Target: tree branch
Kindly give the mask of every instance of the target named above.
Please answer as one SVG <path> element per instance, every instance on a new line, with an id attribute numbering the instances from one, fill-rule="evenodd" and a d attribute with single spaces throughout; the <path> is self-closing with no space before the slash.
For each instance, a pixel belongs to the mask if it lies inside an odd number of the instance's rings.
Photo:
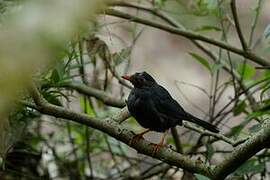
<path id="1" fill-rule="evenodd" d="M 105 14 L 125 19 L 142 24 L 156 28 L 166 31 L 170 33 L 180 35 L 189 39 L 202 41 L 216 46 L 227 50 L 251 60 L 252 61 L 263 66 L 270 66 L 269 62 L 263 58 L 258 56 L 253 53 L 248 51 L 246 52 L 242 50 L 223 42 L 210 38 L 201 35 L 196 33 L 168 26 L 158 23 L 151 21 L 146 20 L 142 18 L 125 13 L 122 12 L 114 9 L 106 9 Z"/>
<path id="2" fill-rule="evenodd" d="M 244 143 L 240 145 L 219 165 L 214 169 L 214 174 L 213 179 L 220 180 L 218 179 L 223 179 L 228 175 L 233 172 L 246 161 L 260 151 L 266 147 L 269 147 L 270 143 L 269 138 L 270 140 L 270 120 L 266 119 L 263 125 L 264 126 L 259 132 L 254 134 L 249 140 Z"/>
<path id="3" fill-rule="evenodd" d="M 190 123 L 184 122 L 183 121 L 183 126 L 187 128 L 195 131 L 201 134 L 202 135 L 207 136 L 211 136 L 217 139 L 222 140 L 227 143 L 232 145 L 234 147 L 238 146 L 240 144 L 245 142 L 248 138 L 243 138 L 236 141 L 232 140 L 231 139 L 227 137 L 222 134 L 217 133 L 213 133 L 207 130 L 204 130 L 195 126 L 191 125 Z"/>
<path id="4" fill-rule="evenodd" d="M 111 2 L 107 4 L 110 6 L 117 6 L 124 7 L 133 8 L 147 12 L 158 17 L 163 20 L 168 24 L 179 29 L 187 31 L 186 30 L 186 28 L 182 25 L 175 21 L 170 17 L 154 8 L 150 8 L 138 5 L 128 3 L 121 1 L 117 1 L 119 2 Z M 240 83 L 241 87 L 241 88 L 245 89 L 245 85 L 242 83 L 241 83 L 239 75 L 235 71 L 231 69 L 231 64 L 228 65 L 225 61 L 221 61 L 217 60 L 219 59 L 218 55 L 215 54 L 215 52 L 212 52 L 209 47 L 208 47 L 204 44 L 203 43 L 193 39 L 190 39 L 190 41 L 207 55 L 216 63 L 220 63 L 223 65 L 223 69 L 231 74 L 233 78 L 234 80 L 234 78 Z M 252 97 L 251 97 L 249 92 L 247 90 L 246 94 L 250 102 L 254 102 Z M 230 60 L 230 55 L 229 58 Z"/>
<path id="5" fill-rule="evenodd" d="M 50 85 L 50 87 L 66 88 L 69 89 L 75 90 L 82 94 L 89 96 L 92 96 L 102 101 L 104 104 L 115 107 L 122 108 L 126 105 L 124 100 L 117 98 L 114 97 L 101 90 L 96 89 L 85 85 L 80 83 L 72 82 L 65 82 L 57 84 L 53 85 Z"/>
<path id="6" fill-rule="evenodd" d="M 115 120 L 121 121 L 126 118 L 127 118 L 127 114 L 123 111 L 121 111 L 113 116 L 105 119 L 99 119 L 91 117 L 85 114 L 80 114 L 62 107 L 56 106 L 49 103 L 44 100 L 41 96 L 36 88 L 32 87 L 30 91 L 35 103 L 37 103 L 35 109 L 44 114 L 50 115 L 59 118 L 70 120 L 99 130 L 124 143 L 128 145 L 131 140 L 134 136 L 133 132 L 127 129 L 125 129 L 118 123 Z M 158 153 L 156 153 L 154 157 L 158 159 L 171 165 L 173 165 L 186 170 L 193 173 L 197 173 L 202 174 L 208 177 L 212 177 L 212 172 L 209 166 L 205 165 L 203 162 L 191 160 L 189 157 L 182 155 L 173 151 L 169 148 L 163 146 Z M 153 148 L 151 145 L 151 143 L 145 140 L 142 140 L 136 143 L 131 146 L 139 152 L 152 157 Z"/>
<path id="7" fill-rule="evenodd" d="M 231 6 L 232 13 L 235 24 L 236 30 L 240 40 L 242 47 L 244 51 L 248 51 L 247 43 L 246 42 L 243 35 L 240 25 L 237 13 L 236 6 L 236 2 L 235 0 L 231 0 L 230 6 Z"/>
<path id="8" fill-rule="evenodd" d="M 249 48 L 253 49 L 251 48 L 253 48 L 252 46 L 253 38 L 256 26 L 258 22 L 259 16 L 261 12 L 262 6 L 264 1 L 262 0 L 258 0 L 257 7 L 256 5 L 255 12 L 256 10 L 255 16 L 252 23 L 251 28 L 251 30 L 249 38 L 249 45 L 248 43 Z"/>
<path id="9" fill-rule="evenodd" d="M 175 152 L 170 149 L 166 147 L 162 147 L 158 153 L 156 153 L 154 157 L 162 161 L 186 170 L 193 173 L 198 173 L 206 176 L 212 179 L 224 179 L 228 175 L 234 171 L 246 161 L 257 153 L 261 150 L 270 145 L 270 120 L 265 120 L 262 128 L 259 132 L 254 134 L 244 143 L 240 145 L 219 165 L 212 171 L 210 167 L 200 161 L 196 161 L 192 160 L 188 157 Z M 85 114 L 80 114 L 62 107 L 56 106 L 46 102 L 35 87 L 31 87 L 30 92 L 36 104 L 30 106 L 35 109 L 44 114 L 73 121 L 99 130 L 107 134 L 128 145 L 131 140 L 134 136 L 133 132 L 127 129 L 125 129 L 118 123 L 129 117 L 127 112 L 127 108 L 125 108 L 111 117 L 103 119 L 99 119 L 91 117 Z M 149 156 L 152 156 L 153 149 L 150 142 L 142 140 L 136 143 L 131 146 L 139 152 Z M 224 137 L 221 138 L 224 140 Z M 117 120 L 118 122 L 114 121 Z"/>
<path id="10" fill-rule="evenodd" d="M 111 2 L 107 4 L 110 6 L 115 6 L 122 7 L 135 8 L 135 9 L 144 11 L 152 14 L 163 20 L 168 24 L 176 28 L 183 29 L 181 30 L 186 30 L 186 28 L 181 24 L 175 21 L 174 19 L 162 12 L 158 11 L 158 9 L 145 7 L 143 6 L 132 4 L 126 2 L 120 1 L 116 2 Z M 202 44 L 203 43 L 192 39 L 190 39 L 190 41 L 207 55 L 214 60 L 217 59 L 217 56 L 210 51 L 209 48 Z"/>
<path id="11" fill-rule="evenodd" d="M 176 127 L 172 127 L 174 128 L 171 128 L 172 137 L 173 137 L 177 152 L 182 153 L 183 153 L 183 150 L 179 135 L 178 134 Z"/>

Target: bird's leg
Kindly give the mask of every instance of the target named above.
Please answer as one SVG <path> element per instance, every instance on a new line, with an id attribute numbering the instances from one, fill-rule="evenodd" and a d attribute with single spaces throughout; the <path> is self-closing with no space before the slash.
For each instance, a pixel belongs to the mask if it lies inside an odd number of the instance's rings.
<path id="1" fill-rule="evenodd" d="M 159 150 L 163 145 L 165 138 L 168 132 L 168 130 L 166 130 L 163 134 L 161 140 L 158 144 L 154 144 L 154 149 L 152 153 L 152 156 L 154 156 Z"/>
<path id="2" fill-rule="evenodd" d="M 148 129 L 144 131 L 143 132 L 136 135 L 130 140 L 129 144 L 130 146 L 135 143 L 136 143 L 141 139 L 143 139 L 143 135 L 151 131 L 152 130 Z"/>

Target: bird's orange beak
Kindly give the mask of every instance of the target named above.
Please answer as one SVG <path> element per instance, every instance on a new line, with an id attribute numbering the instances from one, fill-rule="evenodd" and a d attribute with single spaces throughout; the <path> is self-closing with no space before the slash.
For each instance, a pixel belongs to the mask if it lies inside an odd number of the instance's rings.
<path id="1" fill-rule="evenodd" d="M 126 75 L 122 76 L 120 76 L 124 79 L 130 81 L 131 77 L 130 79 L 130 76 Z"/>

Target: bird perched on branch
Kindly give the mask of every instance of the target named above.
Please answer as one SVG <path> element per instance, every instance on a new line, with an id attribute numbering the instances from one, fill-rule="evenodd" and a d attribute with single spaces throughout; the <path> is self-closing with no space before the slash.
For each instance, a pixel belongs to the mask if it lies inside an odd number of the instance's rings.
<path id="1" fill-rule="evenodd" d="M 143 138 L 143 135 L 150 131 L 164 132 L 160 143 L 156 144 L 155 145 L 153 153 L 154 154 L 163 146 L 164 140 L 169 128 L 174 127 L 178 125 L 182 125 L 182 119 L 196 124 L 212 132 L 217 133 L 219 132 L 218 128 L 215 126 L 192 115 L 184 110 L 178 103 L 176 100 L 174 100 L 167 90 L 156 82 L 152 76 L 145 72 L 137 73 L 130 76 L 122 76 L 122 78 L 131 82 L 134 87 L 131 91 L 128 98 L 127 102 L 127 106 L 130 113 L 137 121 L 142 127 L 146 128 L 146 130 L 138 135 L 134 136 L 130 144 L 132 144 L 142 138 Z"/>

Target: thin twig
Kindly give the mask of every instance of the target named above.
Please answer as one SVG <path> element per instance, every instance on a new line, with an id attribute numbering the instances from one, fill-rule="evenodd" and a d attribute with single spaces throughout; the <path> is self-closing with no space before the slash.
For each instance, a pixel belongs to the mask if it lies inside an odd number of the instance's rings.
<path id="1" fill-rule="evenodd" d="M 177 152 L 182 153 L 183 153 L 183 150 L 179 135 L 178 134 L 176 127 L 172 127 L 174 128 L 171 128 L 171 132 L 174 140 Z"/>
<path id="2" fill-rule="evenodd" d="M 253 53 L 248 51 L 243 51 L 243 50 L 220 41 L 189 31 L 178 29 L 180 28 L 175 28 L 151 21 L 135 16 L 113 9 L 108 9 L 104 12 L 108 15 L 117 17 L 130 20 L 131 21 L 150 26 L 159 29 L 166 31 L 170 33 L 179 35 L 185 37 L 189 39 L 197 40 L 205 42 L 227 50 L 239 55 L 240 55 L 254 62 L 263 66 L 270 66 L 270 63 L 265 59 L 261 57 L 260 57 Z"/>
<path id="3" fill-rule="evenodd" d="M 236 5 L 236 1 L 235 0 L 231 0 L 230 6 L 231 6 L 232 13 L 236 29 L 238 35 L 243 49 L 244 51 L 248 51 L 248 48 L 242 32 L 239 21 L 237 13 Z"/>
<path id="4" fill-rule="evenodd" d="M 232 140 L 229 138 L 219 133 L 213 133 L 207 130 L 204 130 L 195 126 L 194 126 L 189 123 L 185 122 L 183 122 L 183 126 L 187 128 L 191 129 L 203 135 L 204 136 L 211 136 L 220 140 L 224 140 L 222 141 L 226 142 L 234 147 L 240 144 L 245 142 L 248 138 L 244 138 L 236 141 Z"/>
<path id="5" fill-rule="evenodd" d="M 248 44 L 249 48 L 253 48 L 252 47 L 253 38 L 256 27 L 259 17 L 261 11 L 262 3 L 263 5 L 263 0 L 258 0 L 257 7 L 256 5 L 255 12 L 255 16 L 252 23 L 251 28 L 250 36 L 249 38 L 249 42 Z"/>
<path id="6" fill-rule="evenodd" d="M 92 96 L 102 101 L 104 104 L 115 107 L 122 108 L 126 105 L 124 100 L 113 97 L 115 96 L 110 95 L 103 91 L 95 88 L 90 87 L 80 83 L 74 82 L 62 82 L 57 84 L 51 85 L 45 85 L 42 87 L 49 87 L 66 88 L 77 91 L 80 93 L 88 96 Z"/>

